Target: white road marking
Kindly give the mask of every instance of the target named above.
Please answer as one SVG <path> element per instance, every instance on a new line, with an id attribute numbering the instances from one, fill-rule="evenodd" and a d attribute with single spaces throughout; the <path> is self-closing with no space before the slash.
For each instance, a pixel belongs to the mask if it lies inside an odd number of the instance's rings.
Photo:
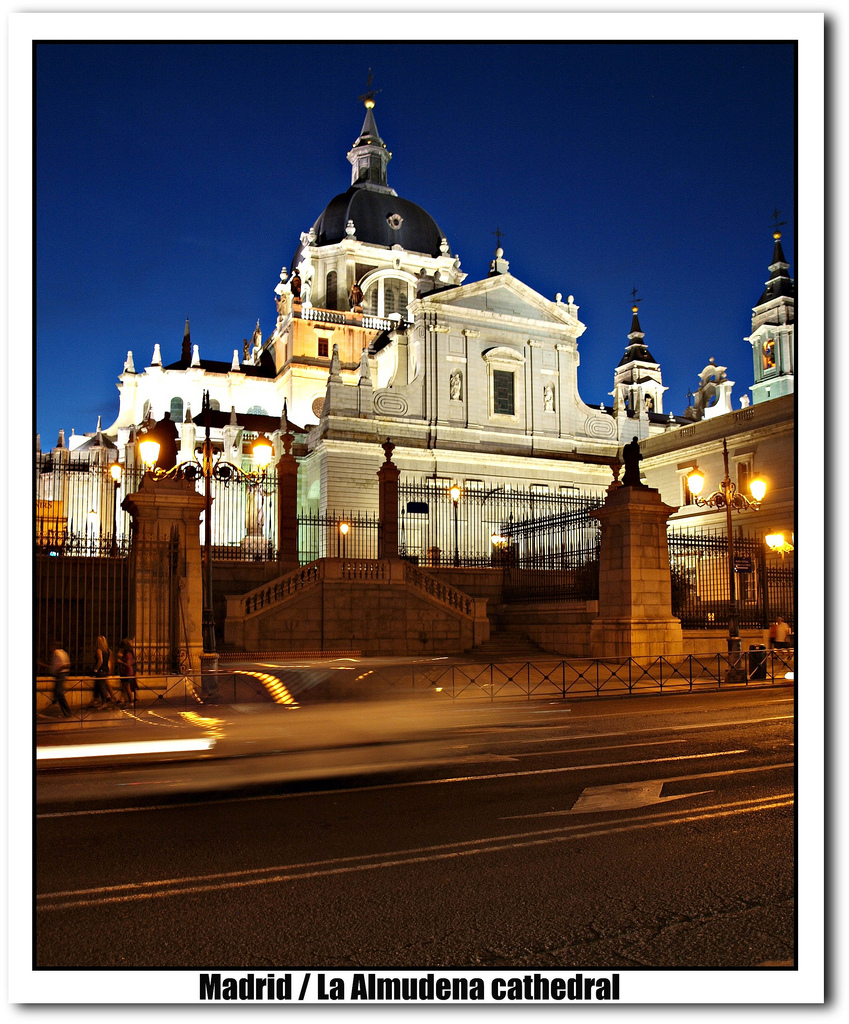
<path id="1" fill-rule="evenodd" d="M 351 873 L 532 847 L 573 840 L 737 815 L 792 806 L 794 801 L 792 793 L 784 793 L 768 798 L 758 798 L 710 806 L 688 814 L 677 811 L 660 811 L 646 817 L 598 823 L 569 825 L 551 829 L 395 851 L 306 863 L 122 884 L 91 889 L 37 894 L 38 911 L 66 910 L 166 897 L 171 897 L 289 882 Z"/>
<path id="2" fill-rule="evenodd" d="M 385 785 L 375 785 L 332 791 L 322 791 L 321 795 L 329 795 L 335 792 L 347 793 L 372 791 L 389 788 L 402 788 L 468 782 L 478 782 L 500 779 L 564 773 L 612 768 L 619 768 L 745 754 L 747 749 L 728 750 L 651 759 L 577 765 L 543 769 L 534 769 L 441 779 L 421 780 Z M 52 818 L 78 816 L 89 814 L 125 813 L 176 809 L 200 805 L 200 801 L 190 803 L 186 802 L 173 805 L 154 805 L 135 807 L 94 809 L 81 811 L 49 812 L 38 814 L 37 818 Z M 203 802 L 204 807 L 219 803 L 241 802 L 245 800 L 290 798 L 317 794 L 313 793 L 275 794 L 244 798 L 234 797 L 216 801 Z"/>
<path id="3" fill-rule="evenodd" d="M 628 783 L 607 786 L 587 787 L 578 798 L 569 813 L 594 812 L 638 808 L 710 793 L 712 790 L 662 797 L 661 793 L 664 783 L 660 781 Z"/>

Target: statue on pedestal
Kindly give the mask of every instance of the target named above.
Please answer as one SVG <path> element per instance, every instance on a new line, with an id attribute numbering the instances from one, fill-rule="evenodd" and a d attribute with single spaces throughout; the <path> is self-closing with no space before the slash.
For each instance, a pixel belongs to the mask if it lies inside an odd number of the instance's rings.
<path id="1" fill-rule="evenodd" d="M 622 485 L 628 487 L 646 487 L 640 480 L 640 470 L 639 465 L 642 458 L 639 446 L 638 438 L 634 436 L 629 444 L 625 445 L 623 449 L 623 459 L 625 470 Z"/>

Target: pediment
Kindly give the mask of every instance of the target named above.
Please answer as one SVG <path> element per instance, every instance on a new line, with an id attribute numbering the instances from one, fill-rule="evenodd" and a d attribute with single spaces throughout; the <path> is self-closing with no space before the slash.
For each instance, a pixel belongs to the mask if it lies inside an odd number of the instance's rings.
<path id="1" fill-rule="evenodd" d="M 509 274 L 505 274 L 424 296 L 421 301 L 428 308 L 438 307 L 445 316 L 455 312 L 459 315 L 466 311 L 478 312 L 560 325 L 580 326 L 577 318 L 570 314 L 565 304 L 552 302 Z"/>

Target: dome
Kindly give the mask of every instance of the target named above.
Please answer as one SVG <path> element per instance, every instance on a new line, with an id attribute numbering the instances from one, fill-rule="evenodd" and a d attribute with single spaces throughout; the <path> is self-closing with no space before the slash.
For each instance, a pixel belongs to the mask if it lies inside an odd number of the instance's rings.
<path id="1" fill-rule="evenodd" d="M 353 185 L 348 190 L 332 199 L 314 225 L 315 243 L 319 246 L 334 244 L 346 238 L 346 227 L 350 219 L 354 223 L 356 240 L 390 249 L 396 245 L 406 251 L 435 257 L 441 255 L 442 232 L 434 220 L 424 209 L 412 202 L 399 197 L 391 192 Z M 297 265 L 300 246 L 292 265 Z"/>

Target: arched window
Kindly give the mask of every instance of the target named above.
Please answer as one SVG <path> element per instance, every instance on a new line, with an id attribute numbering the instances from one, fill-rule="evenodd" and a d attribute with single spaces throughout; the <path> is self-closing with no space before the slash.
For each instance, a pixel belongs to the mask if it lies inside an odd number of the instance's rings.
<path id="1" fill-rule="evenodd" d="M 170 415 L 172 422 L 179 423 L 183 422 L 184 410 L 184 406 L 182 398 L 178 397 L 172 397 L 170 404 Z"/>
<path id="2" fill-rule="evenodd" d="M 330 271 L 326 277 L 325 300 L 325 309 L 334 310 L 337 308 L 337 271 Z"/>
<path id="3" fill-rule="evenodd" d="M 404 320 L 408 315 L 408 304 L 413 286 L 406 278 L 398 277 L 383 276 L 371 282 L 365 291 L 363 302 L 363 310 L 365 314 L 386 318 L 392 313 L 400 313 Z"/>

